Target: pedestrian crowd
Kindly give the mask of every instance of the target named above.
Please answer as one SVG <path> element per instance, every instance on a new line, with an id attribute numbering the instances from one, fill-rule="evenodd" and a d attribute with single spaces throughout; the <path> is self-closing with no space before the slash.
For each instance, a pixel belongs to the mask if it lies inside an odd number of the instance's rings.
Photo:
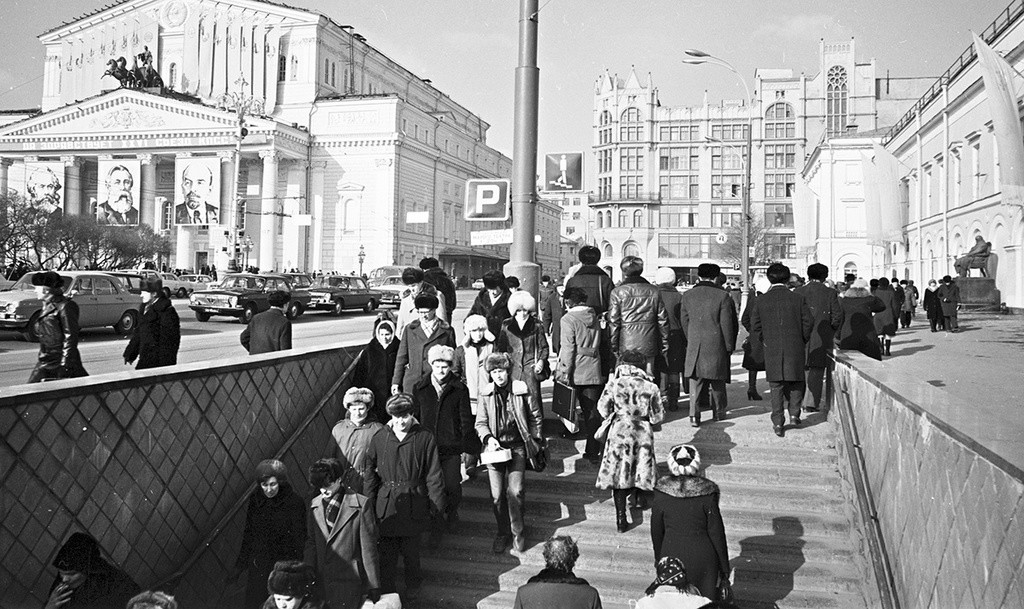
<path id="1" fill-rule="evenodd" d="M 434 552 L 443 546 L 444 535 L 459 530 L 463 483 L 486 472 L 495 523 L 492 552 L 526 552 L 528 538 L 525 524 L 527 472 L 546 468 L 547 446 L 542 427 L 546 409 L 564 425 L 563 438 L 586 440 L 582 458 L 597 467 L 595 486 L 611 493 L 619 533 L 629 530 L 628 508 L 648 511 L 656 577 L 635 605 L 640 608 L 725 606 L 731 600 L 730 567 L 718 485 L 703 476 L 698 448 L 684 443 L 668 451 L 668 475 L 658 477 L 655 436 L 661 422 L 687 398 L 690 425 L 700 427 L 704 414 L 720 421 L 730 416 L 726 391 L 740 324 L 749 332 L 742 346 L 750 400 L 760 400 L 756 376 L 763 371 L 770 390 L 772 429 L 780 437 L 801 425 L 801 413 L 818 411 L 833 348 L 857 350 L 877 359 L 888 356 L 898 327 L 910 327 L 920 297 L 912 282 L 880 279 L 874 284 L 849 276 L 833 286 L 824 265 L 811 264 L 805 281 L 777 262 L 755 283 L 741 316 L 721 269 L 711 262 L 698 266 L 698 283 L 680 294 L 675 270 L 661 267 L 648 282 L 640 257 L 624 256 L 618 286 L 599 265 L 600 250 L 585 245 L 561 292 L 543 275 L 538 299 L 498 271 L 488 272 L 465 320 L 461 345 L 451 324 L 456 303 L 454 284 L 430 257 L 401 273 L 407 288 L 396 315 L 379 314 L 343 398 L 345 417 L 334 426 L 329 444 L 305 474 L 313 496 L 299 497 L 282 462 L 268 458 L 256 466 L 239 552 L 229 578 L 246 575 L 246 607 L 362 607 L 366 600 L 383 607 L 416 601 L 424 581 L 421 540 Z M 53 561 L 59 572 L 47 607 L 64 607 L 72 597 L 125 598 L 109 606 L 123 606 L 138 587 L 99 557 L 98 545 L 90 536 L 76 532 Z M 544 568 L 518 590 L 514 607 L 601 607 L 600 592 L 573 573 L 580 549 L 570 536 L 554 536 L 543 542 Z M 173 364 L 179 339 L 178 321 L 155 280 L 144 285 L 140 322 L 125 351 L 125 362 L 139 361 L 139 368 Z M 41 333 L 40 375 L 55 365 L 67 376 L 86 374 L 75 349 L 61 348 L 62 328 L 74 328 L 73 302 L 62 298 L 56 273 L 39 273 L 34 280 L 44 293 L 53 328 Z M 271 309 L 254 317 L 240 340 L 252 354 L 291 348 L 291 332 L 282 310 L 288 295 L 271 294 Z M 932 329 L 956 329 L 958 290 L 948 276 L 938 288 L 930 283 L 923 300 Z M 569 403 L 543 401 L 540 384 L 549 378 L 569 391 Z M 159 593 L 149 593 L 147 606 L 167 606 Z"/>

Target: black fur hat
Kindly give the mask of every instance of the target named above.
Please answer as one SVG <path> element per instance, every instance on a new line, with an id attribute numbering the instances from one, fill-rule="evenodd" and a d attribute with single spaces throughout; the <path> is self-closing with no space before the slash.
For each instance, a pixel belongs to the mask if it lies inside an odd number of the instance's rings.
<path id="1" fill-rule="evenodd" d="M 276 562 L 267 582 L 267 593 L 303 598 L 310 597 L 315 593 L 316 579 L 316 573 L 313 567 L 300 561 L 292 560 Z"/>
<path id="2" fill-rule="evenodd" d="M 59 274 L 53 271 L 45 271 L 33 274 L 32 279 L 33 286 L 43 286 L 52 289 L 63 288 L 63 280 Z"/>

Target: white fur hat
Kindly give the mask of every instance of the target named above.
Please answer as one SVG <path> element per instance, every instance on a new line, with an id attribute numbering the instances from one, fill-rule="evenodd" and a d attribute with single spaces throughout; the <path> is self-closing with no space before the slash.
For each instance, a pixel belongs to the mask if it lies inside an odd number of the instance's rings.
<path id="1" fill-rule="evenodd" d="M 669 267 L 661 267 L 657 269 L 655 276 L 655 283 L 659 285 L 666 284 L 674 286 L 677 280 L 675 271 Z"/>
<path id="2" fill-rule="evenodd" d="M 433 345 L 428 351 L 428 364 L 438 360 L 442 360 L 450 362 L 453 362 L 455 353 L 452 347 L 445 345 Z"/>
<path id="3" fill-rule="evenodd" d="M 530 293 L 524 290 L 520 290 L 511 294 L 508 300 L 507 307 L 510 313 L 514 314 L 518 310 L 523 309 L 532 312 L 536 311 L 536 300 Z"/>

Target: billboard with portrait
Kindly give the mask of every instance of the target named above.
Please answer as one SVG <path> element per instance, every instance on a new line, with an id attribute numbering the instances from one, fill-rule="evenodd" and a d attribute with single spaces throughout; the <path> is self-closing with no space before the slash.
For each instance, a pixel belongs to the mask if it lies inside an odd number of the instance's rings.
<path id="1" fill-rule="evenodd" d="M 175 225 L 209 226 L 221 224 L 220 186 L 220 159 L 216 157 L 191 157 L 176 159 L 175 170 L 174 221 Z"/>
<path id="2" fill-rule="evenodd" d="M 60 162 L 25 162 L 25 191 L 27 200 L 36 210 L 40 217 L 53 218 L 59 217 L 63 215 L 64 185 L 64 164 Z"/>
<path id="3" fill-rule="evenodd" d="M 550 191 L 579 191 L 583 190 L 582 180 L 583 176 L 583 152 L 574 152 L 570 153 L 546 154 L 545 165 L 544 182 L 541 190 Z"/>
<path id="4" fill-rule="evenodd" d="M 137 226 L 140 220 L 139 216 L 141 183 L 140 178 L 140 161 L 124 159 L 101 159 L 98 163 L 96 216 L 97 222 L 101 224 L 114 225 Z"/>

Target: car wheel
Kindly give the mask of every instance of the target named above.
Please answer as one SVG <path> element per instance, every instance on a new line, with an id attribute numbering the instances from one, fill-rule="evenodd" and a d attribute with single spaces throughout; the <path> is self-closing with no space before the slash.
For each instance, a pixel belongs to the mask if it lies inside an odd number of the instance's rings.
<path id="1" fill-rule="evenodd" d="M 205 323 L 211 319 L 211 315 L 212 314 L 200 311 L 197 311 L 195 314 L 197 321 Z"/>
<path id="2" fill-rule="evenodd" d="M 333 308 L 331 312 L 334 316 L 338 316 L 342 315 L 345 308 L 343 300 L 337 300 L 334 304 Z"/>
<path id="3" fill-rule="evenodd" d="M 181 287 L 176 291 L 176 296 L 179 298 L 184 298 L 188 296 L 188 292 L 185 287 Z"/>
<path id="4" fill-rule="evenodd" d="M 138 312 L 134 310 L 129 310 L 124 312 L 118 322 L 114 326 L 114 331 L 122 335 L 127 335 L 134 331 L 137 321 Z"/>
<path id="5" fill-rule="evenodd" d="M 302 312 L 301 304 L 295 301 L 291 302 L 286 311 L 286 317 L 291 320 L 298 318 Z"/>
<path id="6" fill-rule="evenodd" d="M 165 287 L 162 290 L 163 295 L 167 298 L 169 299 L 172 297 L 172 293 L 169 288 Z"/>
<path id="7" fill-rule="evenodd" d="M 364 307 L 364 311 L 368 313 L 372 313 L 377 307 L 377 303 L 374 299 L 370 299 Z"/>
<path id="8" fill-rule="evenodd" d="M 26 327 L 21 333 L 22 338 L 27 342 L 38 342 L 38 337 L 35 331 L 34 327 L 40 315 L 40 312 L 36 312 L 31 317 Z"/>
<path id="9" fill-rule="evenodd" d="M 256 315 L 257 311 L 256 306 L 251 304 L 246 306 L 242 314 L 239 319 L 240 322 L 247 325 L 252 319 Z"/>

